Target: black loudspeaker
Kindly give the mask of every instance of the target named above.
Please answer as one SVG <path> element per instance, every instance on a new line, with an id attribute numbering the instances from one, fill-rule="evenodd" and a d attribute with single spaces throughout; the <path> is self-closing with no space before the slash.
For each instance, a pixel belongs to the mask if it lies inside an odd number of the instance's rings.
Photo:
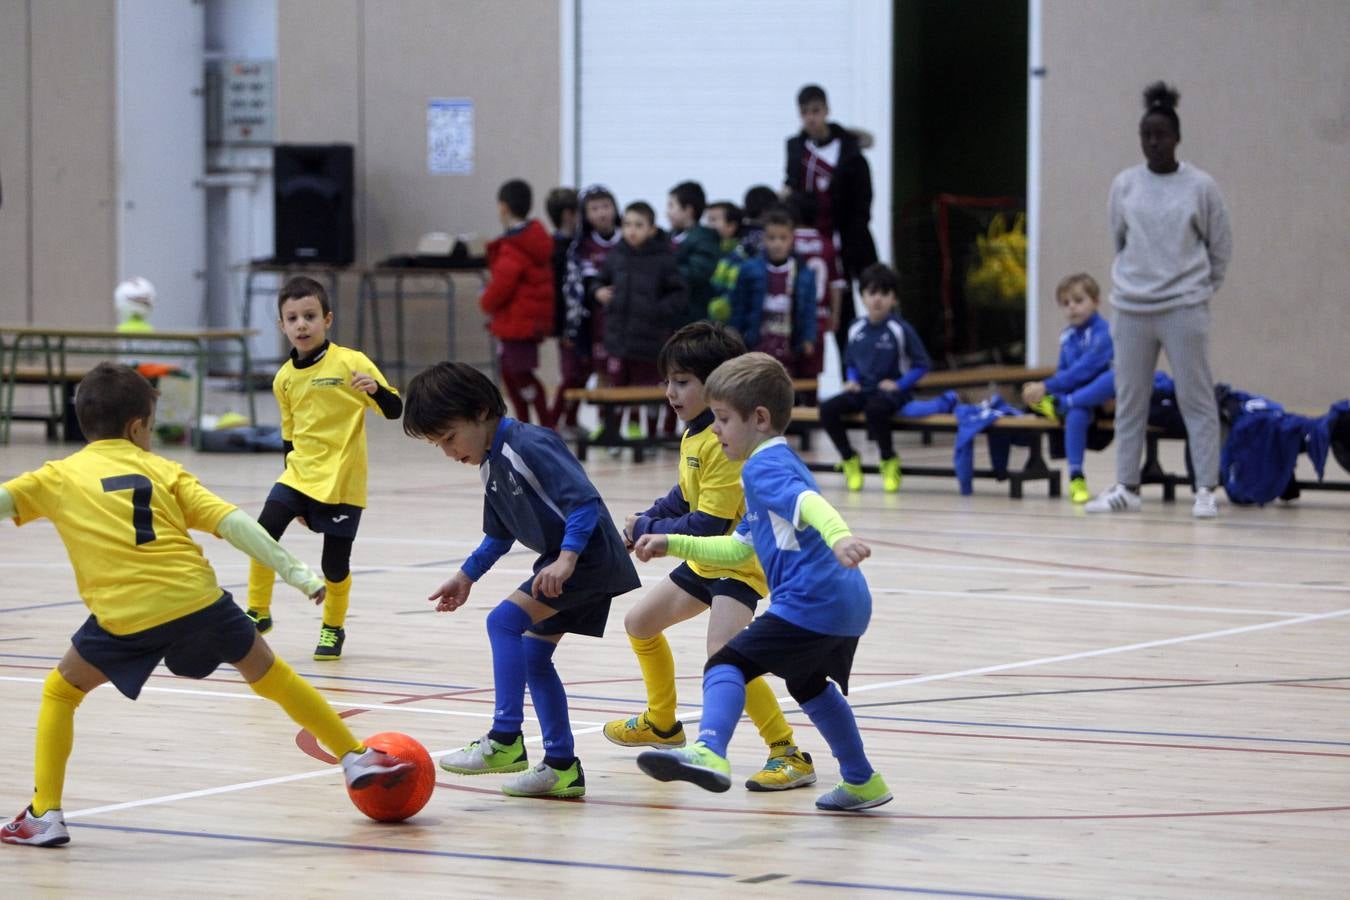
<path id="1" fill-rule="evenodd" d="M 350 264 L 354 259 L 353 189 L 354 149 L 351 144 L 281 144 L 273 147 L 275 260 L 279 262 L 307 262 L 337 265 Z"/>

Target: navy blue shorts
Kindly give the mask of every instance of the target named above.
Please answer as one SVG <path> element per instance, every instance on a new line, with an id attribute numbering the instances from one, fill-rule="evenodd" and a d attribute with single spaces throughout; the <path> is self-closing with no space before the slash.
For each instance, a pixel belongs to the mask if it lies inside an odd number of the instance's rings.
<path id="1" fill-rule="evenodd" d="M 169 670 L 179 676 L 197 679 L 208 677 L 223 663 L 235 663 L 248 654 L 257 638 L 256 627 L 226 590 L 218 600 L 201 610 L 152 628 L 126 635 L 115 635 L 103 629 L 92 614 L 72 637 L 72 644 L 83 659 L 104 674 L 122 694 L 135 701 L 156 666 L 163 660 Z"/>
<path id="2" fill-rule="evenodd" d="M 833 680 L 844 694 L 848 694 L 848 682 L 859 638 L 825 634 L 801 628 L 769 612 L 757 618 L 744 630 L 713 655 L 707 664 L 709 668 L 718 664 L 731 664 L 741 669 L 747 682 L 766 673 L 772 673 L 783 678 L 792 694 L 800 702 L 811 697 L 798 697 L 803 685 L 816 684 L 823 690 L 825 678 Z"/>
<path id="3" fill-rule="evenodd" d="M 317 501 L 288 485 L 276 482 L 266 500 L 280 504 L 297 517 L 302 517 L 311 531 L 349 540 L 355 540 L 363 509 L 349 504 L 328 504 Z"/>
<path id="4" fill-rule="evenodd" d="M 614 594 L 604 591 L 597 591 L 574 585 L 575 578 L 564 584 L 563 592 L 557 597 L 547 597 L 541 594 L 535 599 L 556 611 L 555 615 L 530 626 L 526 631 L 540 635 L 553 635 L 571 633 L 603 638 Z M 517 588 L 529 596 L 534 580 L 532 576 Z"/>
<path id="5" fill-rule="evenodd" d="M 715 596 L 727 596 L 747 607 L 753 613 L 762 597 L 752 586 L 738 579 L 730 577 L 711 578 L 698 575 L 685 561 L 670 573 L 670 580 L 679 588 L 701 602 L 710 606 Z"/>

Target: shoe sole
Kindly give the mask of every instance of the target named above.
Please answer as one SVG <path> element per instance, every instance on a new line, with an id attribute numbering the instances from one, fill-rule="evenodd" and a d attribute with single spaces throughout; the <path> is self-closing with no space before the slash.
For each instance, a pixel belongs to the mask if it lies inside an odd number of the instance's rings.
<path id="1" fill-rule="evenodd" d="M 681 760 L 669 754 L 657 752 L 650 752 L 639 755 L 637 762 L 640 770 L 659 781 L 666 782 L 679 780 L 692 783 L 708 791 L 720 793 L 728 791 L 731 785 L 731 780 L 728 774 L 687 764 Z"/>
<path id="2" fill-rule="evenodd" d="M 813 772 L 789 783 L 772 785 L 756 781 L 752 779 L 746 781 L 745 786 L 747 790 L 754 792 L 780 792 L 817 784 L 817 775 Z"/>
<path id="3" fill-rule="evenodd" d="M 316 661 L 333 661 L 341 659 L 341 654 L 330 654 L 326 655 L 314 654 L 313 659 Z"/>
<path id="4" fill-rule="evenodd" d="M 349 783 L 348 787 L 352 790 L 363 790 L 371 785 L 374 780 L 383 776 L 402 776 L 412 771 L 415 767 L 411 762 L 392 767 L 364 773 Z M 402 778 L 394 778 L 385 787 L 391 787 Z"/>
<path id="5" fill-rule="evenodd" d="M 462 775 L 509 774 L 525 771 L 529 768 L 528 761 L 523 761 L 503 767 L 476 769 L 471 769 L 449 765 L 442 761 L 438 765 L 442 770 L 450 773 Z"/>
<path id="6" fill-rule="evenodd" d="M 816 801 L 816 807 L 821 810 L 828 811 L 835 811 L 856 812 L 881 806 L 893 800 L 893 795 L 888 793 L 883 797 L 879 798 L 855 805 L 845 807 L 837 805 L 823 803 L 820 801 Z"/>
<path id="7" fill-rule="evenodd" d="M 605 738 L 613 744 L 619 746 L 632 748 L 641 747 L 661 749 L 666 748 L 681 748 L 687 745 L 687 738 L 680 739 L 678 743 L 672 742 L 653 742 L 649 741 L 639 742 L 629 742 L 617 739 L 607 733 L 603 733 Z"/>
<path id="8" fill-rule="evenodd" d="M 69 843 L 70 839 L 69 834 L 43 842 L 36 841 L 16 840 L 0 837 L 0 843 L 18 846 L 27 846 L 41 848 L 52 848 L 62 846 Z"/>
<path id="9" fill-rule="evenodd" d="M 501 789 L 502 793 L 508 796 L 520 798 L 551 799 L 572 799 L 585 796 L 585 786 L 574 786 L 559 790 L 542 793 L 529 793 L 511 790 L 504 786 Z"/>

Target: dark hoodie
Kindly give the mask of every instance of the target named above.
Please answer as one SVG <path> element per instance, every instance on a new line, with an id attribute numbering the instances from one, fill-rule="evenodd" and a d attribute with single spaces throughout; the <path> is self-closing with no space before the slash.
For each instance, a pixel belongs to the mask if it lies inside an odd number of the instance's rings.
<path id="1" fill-rule="evenodd" d="M 840 235 L 842 264 L 849 279 L 856 279 L 867 266 L 877 262 L 877 252 L 869 226 L 873 193 L 870 169 L 856 136 L 836 123 L 830 122 L 831 139 L 841 140 L 840 156 L 828 189 L 833 229 Z M 787 141 L 787 156 L 786 183 L 794 195 L 807 195 L 804 189 L 804 147 L 808 137 L 803 130 Z M 804 201 L 803 207 L 812 206 Z"/>
<path id="2" fill-rule="evenodd" d="M 655 361 L 664 343 L 682 322 L 687 304 L 687 285 L 679 273 L 667 236 L 658 233 L 636 248 L 621 240 L 607 257 L 598 283 L 614 286 L 614 297 L 605 310 L 604 346 L 609 355 L 622 359 Z"/>

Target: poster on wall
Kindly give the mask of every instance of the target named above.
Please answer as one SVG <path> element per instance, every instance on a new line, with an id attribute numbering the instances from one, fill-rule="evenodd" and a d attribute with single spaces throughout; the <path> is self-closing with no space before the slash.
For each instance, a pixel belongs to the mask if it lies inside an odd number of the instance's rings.
<path id="1" fill-rule="evenodd" d="M 465 98 L 434 98 L 427 101 L 427 165 L 429 174 L 467 175 L 473 173 L 474 157 L 474 109 L 472 100 Z"/>

